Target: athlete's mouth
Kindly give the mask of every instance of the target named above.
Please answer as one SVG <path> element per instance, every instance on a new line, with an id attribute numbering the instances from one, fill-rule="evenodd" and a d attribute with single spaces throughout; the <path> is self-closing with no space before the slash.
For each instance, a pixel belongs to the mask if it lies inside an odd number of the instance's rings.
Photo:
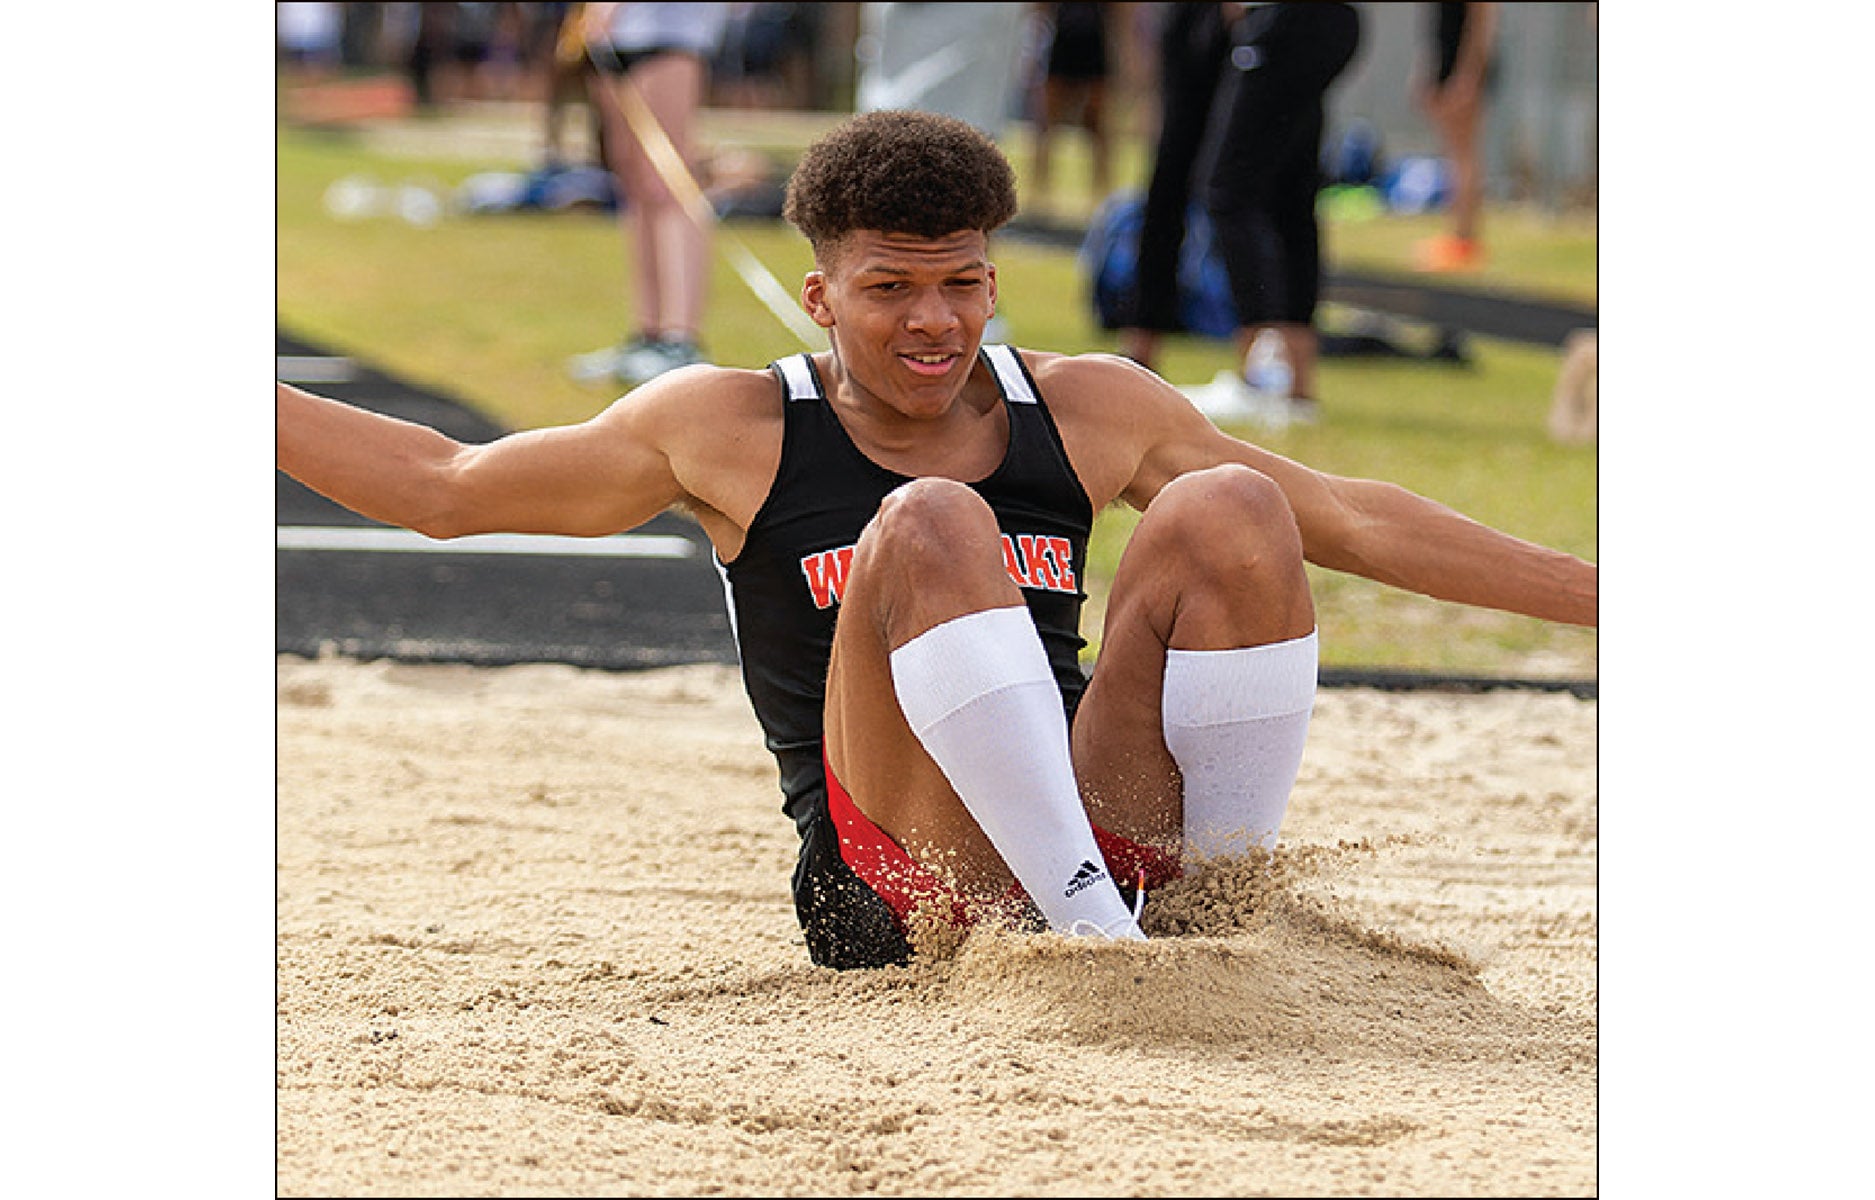
<path id="1" fill-rule="evenodd" d="M 903 353 L 898 356 L 914 373 L 929 376 L 938 376 L 947 373 L 959 356 L 954 353 Z"/>

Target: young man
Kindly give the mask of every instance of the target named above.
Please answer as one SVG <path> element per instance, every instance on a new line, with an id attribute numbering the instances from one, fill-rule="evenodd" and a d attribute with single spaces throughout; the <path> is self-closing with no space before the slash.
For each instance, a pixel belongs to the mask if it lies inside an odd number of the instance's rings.
<path id="1" fill-rule="evenodd" d="M 1437 597 L 1585 625 L 1596 620 L 1596 567 L 1494 531 L 1392 485 L 1328 476 L 1225 435 L 1160 378 L 1122 358 L 1035 353 L 979 344 L 998 292 L 986 238 L 1016 211 L 1012 172 L 995 145 L 963 122 L 929 113 L 879 112 L 849 120 L 809 149 L 790 183 L 787 213 L 815 248 L 801 301 L 833 347 L 755 371 L 695 365 L 654 380 L 578 426 L 521 432 L 479 447 L 280 385 L 277 461 L 293 477 L 365 515 L 443 538 L 491 530 L 600 536 L 629 529 L 676 505 L 696 517 L 724 566 L 745 681 L 803 843 L 792 890 L 813 961 L 840 968 L 904 962 L 917 920 L 968 922 L 989 911 L 1027 912 L 1027 900 L 1061 933 L 1142 937 L 1123 888 L 1165 883 L 1186 853 L 1238 853 L 1274 843 L 1302 751 L 1316 680 L 1315 626 L 1304 559 Z M 1144 512 L 1116 571 L 1097 669 L 1085 681 L 1077 663 L 1087 535 L 1095 512 L 1119 499 Z"/>

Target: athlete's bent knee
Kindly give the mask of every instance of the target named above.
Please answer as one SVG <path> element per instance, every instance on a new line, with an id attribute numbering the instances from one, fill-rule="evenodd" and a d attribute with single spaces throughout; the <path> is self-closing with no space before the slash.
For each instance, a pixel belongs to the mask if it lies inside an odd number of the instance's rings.
<path id="1" fill-rule="evenodd" d="M 854 557 L 854 575 L 890 592 L 898 586 L 939 591 L 983 577 L 995 582 L 1003 575 L 997 520 L 985 501 L 969 487 L 953 481 L 928 477 L 907 483 L 888 495 L 860 538 Z"/>
<path id="2" fill-rule="evenodd" d="M 1305 634 L 1315 623 L 1299 533 L 1293 512 L 1279 486 L 1269 476 L 1245 466 L 1230 464 L 1185 475 L 1162 489 L 1133 537 L 1144 556 L 1135 562 L 1133 579 L 1164 580 L 1177 594 L 1165 632 L 1179 648 L 1193 649 L 1248 645 Z"/>
<path id="3" fill-rule="evenodd" d="M 887 495 L 861 537 L 861 548 L 876 553 L 889 551 L 895 561 L 910 564 L 931 556 L 942 562 L 945 555 L 978 538 L 996 538 L 996 519 L 985 501 L 967 486 L 947 479 L 925 478 L 908 482 Z"/>
<path id="4" fill-rule="evenodd" d="M 1147 516 L 1154 522 L 1156 536 L 1169 542 L 1193 562 L 1217 561 L 1226 558 L 1279 556 L 1300 558 L 1301 548 L 1295 517 L 1281 488 L 1266 474 L 1241 464 L 1225 464 L 1183 475 L 1166 486 L 1149 506 Z"/>

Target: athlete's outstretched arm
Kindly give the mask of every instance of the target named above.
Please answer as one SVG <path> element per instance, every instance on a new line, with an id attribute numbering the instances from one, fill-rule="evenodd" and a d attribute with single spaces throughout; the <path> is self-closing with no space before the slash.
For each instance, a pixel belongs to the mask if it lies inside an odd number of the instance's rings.
<path id="1" fill-rule="evenodd" d="M 1295 515 L 1307 561 L 1435 598 L 1576 625 L 1593 626 L 1597 623 L 1598 567 L 1575 556 L 1509 535 L 1393 483 L 1325 474 L 1220 432 L 1199 414 L 1207 430 L 1193 430 L 1191 444 L 1179 453 L 1246 463 L 1272 477 L 1283 490 Z"/>
<path id="2" fill-rule="evenodd" d="M 1179 475 L 1229 462 L 1243 463 L 1271 477 L 1282 489 L 1298 524 L 1307 561 L 1432 597 L 1590 627 L 1597 622 L 1597 567 L 1577 557 L 1497 531 L 1434 501 L 1388 482 L 1332 476 L 1225 434 L 1170 385 L 1136 365 L 1099 355 L 1036 364 L 1040 371 L 1069 373 L 1062 387 L 1043 381 L 1050 397 L 1098 396 L 1101 402 L 1078 407 L 1063 424 L 1064 437 L 1095 503 L 1118 498 L 1143 511 L 1160 489 Z M 1075 425 L 1091 432 L 1073 437 Z"/>
<path id="3" fill-rule="evenodd" d="M 1598 608 L 1598 568 L 1573 555 L 1505 534 L 1395 484 L 1309 473 L 1315 477 L 1298 488 L 1285 484 L 1302 530 L 1306 556 L 1312 562 L 1436 598 L 1577 625 L 1596 626 Z M 1268 472 L 1282 480 L 1283 468 Z"/>
<path id="4" fill-rule="evenodd" d="M 655 406 L 622 401 L 580 425 L 515 433 L 486 444 L 462 444 L 431 428 L 378 414 L 283 384 L 276 384 L 277 466 L 302 484 L 365 516 L 441 538 L 489 531 L 599 536 L 633 528 L 683 497 L 681 489 L 657 443 Z"/>

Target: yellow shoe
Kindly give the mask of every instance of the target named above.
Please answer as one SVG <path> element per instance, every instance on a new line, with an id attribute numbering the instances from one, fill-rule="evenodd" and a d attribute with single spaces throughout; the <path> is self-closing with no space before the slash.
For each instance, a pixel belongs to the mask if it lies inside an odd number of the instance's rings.
<path id="1" fill-rule="evenodd" d="M 1422 271 L 1441 273 L 1463 272 L 1477 269 L 1484 264 L 1485 256 L 1481 245 L 1476 240 L 1462 238 L 1452 235 L 1442 235 L 1421 241 L 1416 247 L 1415 260 L 1417 268 Z"/>

